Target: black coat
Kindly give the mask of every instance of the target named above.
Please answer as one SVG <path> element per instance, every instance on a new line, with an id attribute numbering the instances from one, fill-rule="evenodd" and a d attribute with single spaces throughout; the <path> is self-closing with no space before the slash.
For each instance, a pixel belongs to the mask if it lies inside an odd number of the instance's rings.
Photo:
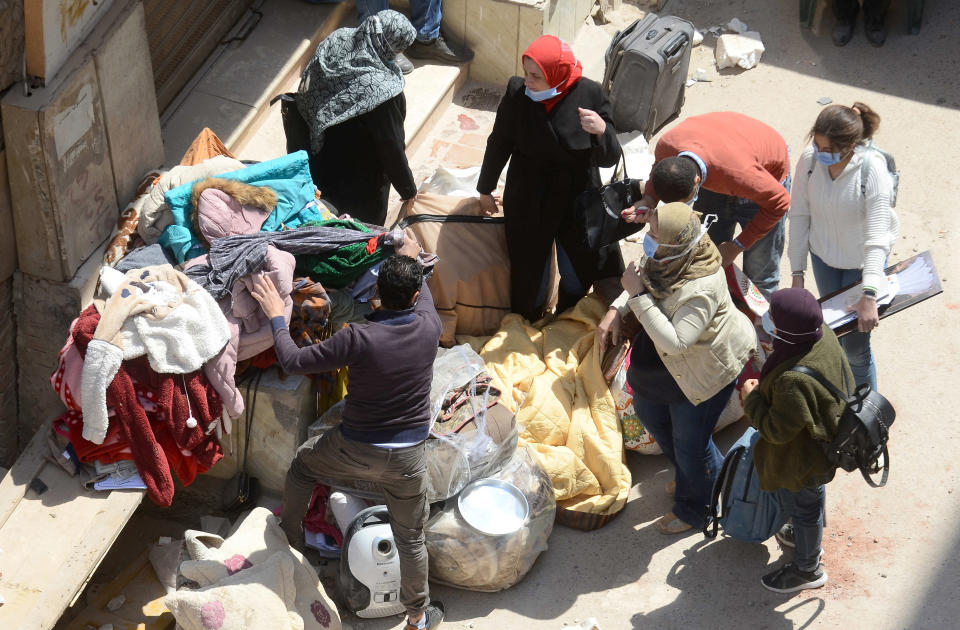
<path id="1" fill-rule="evenodd" d="M 320 154 L 310 154 L 310 167 L 313 180 L 325 199 L 333 204 L 340 213 L 345 212 L 358 219 L 374 225 L 383 225 L 386 219 L 390 185 L 395 187 L 402 199 L 408 199 L 416 195 L 416 187 L 405 153 L 404 121 L 406 108 L 404 94 L 400 93 L 372 110 L 328 128 L 324 132 L 324 142 Z"/>
<path id="2" fill-rule="evenodd" d="M 598 166 L 614 166 L 620 157 L 621 151 L 612 122 L 609 103 L 596 82 L 583 78 L 547 113 L 545 106 L 526 97 L 523 78 L 512 77 L 498 109 L 493 130 L 489 137 L 478 185 L 479 193 L 493 192 L 505 164 L 510 159 L 503 199 L 508 250 L 511 264 L 511 310 L 535 320 L 544 308 L 539 294 L 552 245 L 556 240 L 568 254 L 583 291 L 578 295 L 561 292 L 560 308 L 568 306 L 585 292 L 595 280 L 622 272 L 622 261 L 618 254 L 610 255 L 601 268 L 599 252 L 584 250 L 579 244 L 581 233 L 573 219 L 575 200 L 582 191 L 599 184 Z M 605 133 L 598 137 L 582 130 L 578 108 L 594 110 L 607 122 Z"/>

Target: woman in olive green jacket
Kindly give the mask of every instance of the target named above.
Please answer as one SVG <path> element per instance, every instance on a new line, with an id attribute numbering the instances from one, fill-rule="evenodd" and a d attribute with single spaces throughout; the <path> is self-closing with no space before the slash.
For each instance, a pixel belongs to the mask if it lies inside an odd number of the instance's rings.
<path id="1" fill-rule="evenodd" d="M 825 497 L 824 484 L 832 480 L 835 470 L 826 458 L 818 442 L 833 439 L 842 405 L 826 388 L 809 376 L 790 369 L 797 365 L 806 366 L 819 372 L 830 381 L 845 391 L 854 381 L 846 357 L 835 334 L 824 324 L 820 306 L 815 297 L 803 288 L 778 290 L 771 298 L 769 311 L 764 317 L 764 327 L 774 338 L 774 352 L 767 358 L 759 382 L 754 378 L 745 383 L 743 389 L 745 412 L 760 434 L 754 450 L 754 461 L 762 490 L 777 492 L 792 523 L 796 559 L 762 578 L 762 585 L 771 590 L 784 593 L 819 587 L 826 583 L 827 576 L 821 565 L 821 546 Z M 789 545 L 789 539 L 778 533 L 778 540 Z"/>

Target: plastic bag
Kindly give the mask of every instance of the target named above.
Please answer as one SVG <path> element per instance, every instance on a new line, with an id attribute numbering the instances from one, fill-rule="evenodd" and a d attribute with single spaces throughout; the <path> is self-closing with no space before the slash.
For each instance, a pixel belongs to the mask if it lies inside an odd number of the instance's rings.
<path id="1" fill-rule="evenodd" d="M 718 38 L 715 51 L 715 55 L 718 69 L 738 66 L 745 69 L 750 69 L 758 65 L 765 48 L 757 31 L 748 31 L 741 34 L 724 34 Z"/>
<path id="2" fill-rule="evenodd" d="M 642 132 L 638 131 L 619 133 L 617 138 L 623 150 L 626 161 L 626 173 L 632 178 L 646 181 L 655 162 L 655 157 L 649 149 L 649 145 Z M 601 182 L 607 182 L 611 180 L 617 166 L 600 168 Z"/>
<path id="3" fill-rule="evenodd" d="M 450 168 L 441 166 L 419 186 L 419 193 L 431 193 L 448 196 L 459 197 L 475 197 L 479 195 L 476 189 L 481 168 L 479 166 L 464 168 Z M 502 188 L 505 178 L 502 172 L 497 187 Z"/>
<path id="4" fill-rule="evenodd" d="M 633 406 L 633 392 L 626 380 L 626 375 L 630 362 L 630 352 L 621 365 L 610 384 L 609 388 L 614 400 L 622 431 L 625 448 L 629 450 L 649 455 L 657 455 L 662 453 L 662 449 L 655 443 L 654 439 L 644 427 Z"/>
<path id="5" fill-rule="evenodd" d="M 626 379 L 626 374 L 630 364 L 629 354 L 615 375 L 609 386 L 620 421 L 625 449 L 647 455 L 662 455 L 662 450 L 644 426 L 642 420 L 636 412 L 633 405 L 633 393 Z M 763 352 L 761 348 L 740 376 L 737 387 L 732 392 L 716 423 L 714 433 L 738 421 L 744 414 L 739 389 L 746 378 L 758 378 L 763 362 Z"/>
<path id="6" fill-rule="evenodd" d="M 529 507 L 529 512 L 522 526 L 517 531 L 500 536 L 491 536 L 475 530 L 461 517 L 455 502 L 450 502 L 430 519 L 425 529 L 431 580 L 470 590 L 493 592 L 511 587 L 525 576 L 541 553 L 547 549 L 547 541 L 552 531 L 556 509 L 553 486 L 549 477 L 536 463 L 526 448 L 517 449 L 502 470 L 490 477 L 511 483 L 523 493 Z"/>

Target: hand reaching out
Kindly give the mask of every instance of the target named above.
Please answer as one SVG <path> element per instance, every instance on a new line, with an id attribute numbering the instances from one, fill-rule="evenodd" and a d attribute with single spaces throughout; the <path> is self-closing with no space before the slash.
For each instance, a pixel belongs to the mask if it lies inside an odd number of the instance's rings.
<path id="1" fill-rule="evenodd" d="M 606 123 L 601 116 L 592 110 L 582 108 L 578 108 L 580 119 L 582 129 L 588 133 L 594 135 L 602 135 L 606 129 Z"/>

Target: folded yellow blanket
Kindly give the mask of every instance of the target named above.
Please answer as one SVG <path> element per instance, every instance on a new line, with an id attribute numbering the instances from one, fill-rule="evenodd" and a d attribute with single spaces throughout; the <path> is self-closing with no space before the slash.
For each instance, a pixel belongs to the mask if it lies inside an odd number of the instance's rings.
<path id="1" fill-rule="evenodd" d="M 520 443 L 533 446 L 539 465 L 551 476 L 558 504 L 558 521 L 586 529 L 598 527 L 624 507 L 631 485 L 631 474 L 625 463 L 623 443 L 614 402 L 601 371 L 601 355 L 595 330 L 606 309 L 602 301 L 590 294 L 574 307 L 540 328 L 533 327 L 515 313 L 505 317 L 498 332 L 486 343 L 480 353 L 493 377 L 493 385 L 503 391 L 501 402 L 517 413 L 521 427 Z"/>

